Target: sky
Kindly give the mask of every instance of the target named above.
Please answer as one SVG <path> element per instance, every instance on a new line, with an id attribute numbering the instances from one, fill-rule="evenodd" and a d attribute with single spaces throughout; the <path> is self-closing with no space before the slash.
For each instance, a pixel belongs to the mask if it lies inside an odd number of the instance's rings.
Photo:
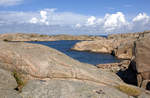
<path id="1" fill-rule="evenodd" d="M 29 33 L 52 34 L 65 34 L 82 35 L 86 34 L 91 35 L 97 35 L 115 33 L 139 32 L 150 30 L 150 0 L 0 0 L 0 33 Z"/>

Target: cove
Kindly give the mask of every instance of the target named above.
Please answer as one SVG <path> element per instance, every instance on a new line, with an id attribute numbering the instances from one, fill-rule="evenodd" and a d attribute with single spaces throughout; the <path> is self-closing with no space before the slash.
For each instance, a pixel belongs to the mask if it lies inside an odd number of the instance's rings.
<path id="1" fill-rule="evenodd" d="M 32 42 L 32 41 L 28 43 L 32 43 L 45 45 L 49 47 L 53 48 L 59 51 L 60 51 L 76 60 L 80 61 L 81 62 L 90 64 L 95 65 L 99 64 L 112 63 L 121 61 L 119 60 L 115 57 L 109 54 L 97 53 L 86 52 L 82 52 L 70 50 L 70 48 L 74 46 L 75 44 L 76 43 L 80 41 L 77 40 L 61 40 L 57 41 L 40 41 Z"/>

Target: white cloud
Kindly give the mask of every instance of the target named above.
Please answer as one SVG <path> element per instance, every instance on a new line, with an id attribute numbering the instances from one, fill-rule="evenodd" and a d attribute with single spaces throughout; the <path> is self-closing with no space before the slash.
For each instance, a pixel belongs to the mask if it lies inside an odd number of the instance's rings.
<path id="1" fill-rule="evenodd" d="M 41 19 L 40 21 L 44 23 L 46 23 L 47 17 L 47 11 L 42 11 L 44 10 L 40 11 Z"/>
<path id="2" fill-rule="evenodd" d="M 149 16 L 145 13 L 139 13 L 134 19 L 133 17 L 133 22 L 142 22 L 144 24 L 148 23 L 150 20 L 150 16 Z"/>
<path id="3" fill-rule="evenodd" d="M 31 18 L 29 21 L 29 22 L 34 24 L 38 23 L 42 23 L 46 25 L 49 25 L 47 14 L 47 11 L 45 10 L 41 10 L 40 13 L 40 18 L 39 19 L 35 17 Z"/>
<path id="4" fill-rule="evenodd" d="M 110 31 L 121 27 L 122 25 L 126 25 L 127 23 L 127 21 L 126 21 L 123 13 L 122 12 L 118 12 L 115 14 L 113 14 L 109 15 L 111 14 L 106 14 L 104 18 L 105 23 L 104 21 L 104 28 L 107 30 L 105 31 Z"/>
<path id="5" fill-rule="evenodd" d="M 56 33 L 69 33 L 73 34 L 72 32 L 76 33 L 89 34 L 98 34 L 108 32 L 106 33 L 111 33 L 131 32 L 137 32 L 147 30 L 149 30 L 150 24 L 150 16 L 149 16 L 145 13 L 141 13 L 134 17 L 131 21 L 127 20 L 126 19 L 125 15 L 121 12 L 117 12 L 113 14 L 107 14 L 103 16 L 105 17 L 88 16 L 75 13 L 67 12 L 59 12 L 52 8 L 53 9 L 46 9 L 39 11 L 31 12 L 27 12 L 7 11 L 0 11 L 0 32 L 25 32 L 40 32 Z"/>
<path id="6" fill-rule="evenodd" d="M 0 6 L 12 6 L 20 4 L 24 1 L 22 0 L 0 0 Z"/>
<path id="7" fill-rule="evenodd" d="M 89 17 L 87 21 L 87 25 L 94 25 L 95 23 L 96 17 L 92 16 L 90 17 Z"/>
<path id="8" fill-rule="evenodd" d="M 103 19 L 102 18 L 98 18 L 96 21 L 96 24 L 102 24 L 103 23 Z"/>
<path id="9" fill-rule="evenodd" d="M 30 23 L 36 24 L 38 21 L 39 20 L 35 17 L 33 17 L 30 21 Z"/>
<path id="10" fill-rule="evenodd" d="M 80 28 L 81 26 L 81 24 L 76 24 L 75 27 Z"/>

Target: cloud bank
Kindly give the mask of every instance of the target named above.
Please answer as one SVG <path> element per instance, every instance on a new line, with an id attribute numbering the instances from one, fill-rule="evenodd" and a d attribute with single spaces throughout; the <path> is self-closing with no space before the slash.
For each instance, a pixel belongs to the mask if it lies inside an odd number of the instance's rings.
<path id="1" fill-rule="evenodd" d="M 89 16 L 75 13 L 69 12 L 58 12 L 57 9 L 53 8 L 51 9 L 46 9 L 34 12 L 26 12 L 6 11 L 1 11 L 0 14 L 0 28 L 2 28 L 0 31 L 1 33 L 6 32 L 27 32 L 38 33 L 57 34 L 96 34 L 115 33 L 135 32 L 138 32 L 150 29 L 150 16 L 145 13 L 140 13 L 130 20 L 127 20 L 125 14 L 124 16 L 123 12 L 117 12 L 112 14 L 106 13 L 103 17 Z"/>
<path id="2" fill-rule="evenodd" d="M 12 6 L 20 4 L 24 1 L 22 0 L 0 0 L 0 6 Z"/>

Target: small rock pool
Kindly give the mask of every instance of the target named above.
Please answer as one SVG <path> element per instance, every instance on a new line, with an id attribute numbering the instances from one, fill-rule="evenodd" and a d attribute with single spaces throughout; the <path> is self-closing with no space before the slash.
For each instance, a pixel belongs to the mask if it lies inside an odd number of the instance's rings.
<path id="1" fill-rule="evenodd" d="M 47 41 L 37 42 L 39 41 L 35 42 L 30 42 L 28 43 L 33 43 L 45 45 L 49 47 L 51 47 L 58 50 L 71 57 L 81 62 L 95 65 L 99 64 L 110 63 L 117 62 L 121 61 L 119 60 L 115 57 L 109 54 L 96 53 L 86 52 L 73 51 L 69 49 L 72 47 L 78 42 L 80 41 L 74 40 L 60 40 L 58 41 Z"/>

